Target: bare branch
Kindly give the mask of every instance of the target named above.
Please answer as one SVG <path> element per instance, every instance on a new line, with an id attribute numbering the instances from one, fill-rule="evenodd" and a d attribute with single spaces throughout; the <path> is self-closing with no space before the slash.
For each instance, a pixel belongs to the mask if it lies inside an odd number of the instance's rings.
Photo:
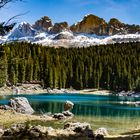
<path id="1" fill-rule="evenodd" d="M 9 23 L 11 21 L 21 16 L 25 15 L 29 13 L 29 11 L 27 11 L 27 12 L 16 15 L 10 18 L 5 24 L 6 27 Z"/>
<path id="2" fill-rule="evenodd" d="M 23 1 L 21 0 L 0 0 L 0 10 L 2 8 L 9 3 L 19 1 Z"/>

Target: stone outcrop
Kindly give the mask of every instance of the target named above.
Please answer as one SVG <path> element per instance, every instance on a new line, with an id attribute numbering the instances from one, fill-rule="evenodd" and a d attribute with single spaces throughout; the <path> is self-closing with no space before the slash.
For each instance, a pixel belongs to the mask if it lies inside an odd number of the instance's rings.
<path id="1" fill-rule="evenodd" d="M 33 108 L 31 107 L 28 101 L 25 97 L 16 97 L 18 98 L 14 98 L 9 101 L 9 106 L 11 107 L 17 112 L 25 114 L 33 114 L 34 112 Z"/>
<path id="2" fill-rule="evenodd" d="M 64 111 L 71 111 L 69 110 L 73 109 L 74 104 L 70 101 L 66 101 L 64 105 Z"/>
<path id="3" fill-rule="evenodd" d="M 91 128 L 90 124 L 86 123 L 82 123 L 79 122 L 75 123 L 68 123 L 64 125 L 64 129 L 68 130 L 69 131 L 73 131 L 77 133 L 81 133 L 81 134 L 90 138 L 94 138 L 94 134 L 92 129 Z"/>
<path id="4" fill-rule="evenodd" d="M 82 21 L 78 22 L 78 23 L 73 25 L 70 27 L 71 31 L 73 31 L 75 33 L 84 33 L 100 35 L 107 35 L 124 34 L 131 34 L 140 33 L 140 26 L 138 25 L 130 25 L 123 23 L 117 19 L 115 18 L 110 19 L 110 21 L 108 23 L 103 19 L 94 15 L 90 14 L 86 16 L 85 16 Z"/>
<path id="5" fill-rule="evenodd" d="M 18 27 L 12 30 L 9 36 L 9 39 L 15 39 L 29 36 L 32 37 L 36 35 L 36 30 L 33 28 L 32 27 L 29 23 L 23 22 L 21 23 L 20 23 Z"/>
<path id="6" fill-rule="evenodd" d="M 70 31 L 69 26 L 67 22 L 63 22 L 59 23 L 55 23 L 53 27 L 51 28 L 50 33 L 57 34 L 55 33 L 59 33 L 63 31 L 69 31 L 69 29 Z"/>
<path id="7" fill-rule="evenodd" d="M 39 140 L 71 140 L 75 140 L 73 139 L 80 140 L 94 140 L 94 135 L 93 137 L 89 137 L 89 135 L 87 135 L 87 132 L 90 130 L 85 129 L 87 130 L 82 129 L 81 131 L 76 131 L 65 129 L 54 129 L 51 127 L 47 127 L 39 125 L 35 126 L 32 126 L 28 124 L 15 124 L 10 127 L 10 128 L 2 130 L 2 134 L 0 138 L 3 139 L 22 139 Z M 84 132 L 86 133 L 83 133 Z"/>
<path id="8" fill-rule="evenodd" d="M 65 119 L 66 119 L 66 116 L 62 113 L 55 113 L 53 116 L 53 118 L 60 120 Z"/>
<path id="9" fill-rule="evenodd" d="M 104 136 L 109 136 L 108 132 L 106 128 L 100 128 L 95 131 L 95 135 L 97 139 L 100 138 L 100 139 L 106 137 Z"/>
<path id="10" fill-rule="evenodd" d="M 64 111 L 61 113 L 55 113 L 53 116 L 53 118 L 60 120 L 70 118 L 68 117 L 72 117 L 75 115 L 69 111 L 72 110 L 74 105 L 71 101 L 66 101 L 64 105 Z"/>
<path id="11" fill-rule="evenodd" d="M 31 107 L 28 101 L 25 97 L 15 97 L 17 98 L 10 99 L 9 103 L 7 104 L 9 105 L 4 105 L 0 106 L 0 109 L 4 109 L 7 110 L 11 109 L 14 110 L 19 113 L 28 114 L 33 114 L 34 112 L 33 108 Z"/>
<path id="12" fill-rule="evenodd" d="M 72 112 L 68 111 L 63 111 L 62 114 L 63 114 L 67 117 L 73 117 L 74 115 Z"/>
<path id="13" fill-rule="evenodd" d="M 33 26 L 33 28 L 35 28 L 37 30 L 47 32 L 51 29 L 53 25 L 51 19 L 47 16 L 42 17 L 39 21 L 38 19 Z"/>
<path id="14" fill-rule="evenodd" d="M 101 35 L 105 35 L 106 33 L 107 24 L 105 20 L 94 15 L 90 14 L 86 16 L 85 16 L 82 21 L 78 22 L 78 23 L 73 25 L 70 27 L 71 31 L 73 31 L 75 33 L 85 33 L 94 34 Z"/>
<path id="15" fill-rule="evenodd" d="M 39 125 L 35 126 L 33 126 L 27 123 L 23 124 L 15 124 L 8 128 L 4 129 L 0 129 L 0 139 L 5 140 L 19 140 L 19 139 L 23 140 L 27 139 L 32 140 L 140 140 L 140 131 L 132 132 L 129 134 L 118 135 L 112 136 L 102 136 L 101 138 L 101 135 L 97 137 L 93 132 L 89 124 L 85 123 L 69 123 L 65 124 L 64 129 L 54 129 L 51 127 L 47 127 Z"/>

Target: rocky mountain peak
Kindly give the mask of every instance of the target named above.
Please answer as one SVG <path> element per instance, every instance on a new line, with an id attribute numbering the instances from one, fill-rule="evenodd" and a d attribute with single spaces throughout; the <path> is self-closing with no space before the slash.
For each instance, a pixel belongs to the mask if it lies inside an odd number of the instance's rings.
<path id="1" fill-rule="evenodd" d="M 118 28 L 119 28 L 125 25 L 125 24 L 120 21 L 119 20 L 115 18 L 111 18 L 108 24 L 111 26 Z"/>
<path id="2" fill-rule="evenodd" d="M 59 33 L 63 31 L 69 31 L 69 29 L 70 31 L 69 26 L 67 22 L 62 22 L 60 23 L 55 23 L 53 27 L 51 28 L 50 33 L 55 33 L 53 34 L 58 33 Z"/>
<path id="3" fill-rule="evenodd" d="M 13 38 L 14 39 L 24 37 L 30 36 L 34 36 L 36 34 L 36 30 L 32 28 L 32 27 L 29 23 L 25 22 L 21 22 L 18 26 L 18 27 L 12 30 L 9 36 L 9 38 Z"/>
<path id="4" fill-rule="evenodd" d="M 38 19 L 33 26 L 33 28 L 36 28 L 34 29 L 47 32 L 51 29 L 49 28 L 52 28 L 53 25 L 51 19 L 47 16 L 42 17 L 39 21 Z"/>
<path id="5" fill-rule="evenodd" d="M 102 24 L 106 24 L 105 20 L 99 17 L 92 14 L 89 14 L 84 17 L 82 22 L 86 24 L 94 26 L 98 26 Z"/>
<path id="6" fill-rule="evenodd" d="M 104 19 L 100 18 L 97 16 L 90 14 L 88 15 L 86 15 L 83 19 L 82 21 L 78 22 L 78 23 L 71 26 L 71 30 L 74 32 L 79 33 L 90 33 L 99 35 L 100 34 L 105 34 L 104 29 L 104 25 L 105 27 L 107 23 L 106 23 Z M 100 30 L 98 33 L 98 29 Z"/>

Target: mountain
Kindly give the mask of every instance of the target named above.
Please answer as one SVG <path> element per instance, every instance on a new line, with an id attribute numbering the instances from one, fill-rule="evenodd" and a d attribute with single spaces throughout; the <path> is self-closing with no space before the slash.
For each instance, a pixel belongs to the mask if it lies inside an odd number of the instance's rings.
<path id="1" fill-rule="evenodd" d="M 105 29 L 107 28 L 107 24 L 105 20 L 94 15 L 90 14 L 86 16 L 81 20 L 81 21 L 71 26 L 70 29 L 75 33 L 86 33 L 91 34 L 102 35 L 106 35 L 106 31 Z"/>
<path id="2" fill-rule="evenodd" d="M 33 28 L 39 31 L 46 32 L 47 32 L 51 29 L 49 28 L 52 28 L 53 25 L 51 19 L 47 16 L 42 17 L 39 21 L 38 19 L 33 26 Z"/>
<path id="3" fill-rule="evenodd" d="M 103 19 L 97 16 L 90 14 L 88 15 L 87 15 L 79 22 L 71 26 L 70 29 L 75 33 L 84 33 L 100 35 L 108 35 L 125 34 L 131 34 L 140 33 L 140 26 L 138 25 L 130 25 L 123 23 L 117 19 L 115 18 L 110 19 L 110 21 L 108 23 Z"/>
<path id="4" fill-rule="evenodd" d="M 21 23 L 17 26 L 5 36 L 0 36 L 0 43 L 15 41 L 27 41 L 40 44 L 57 47 L 59 46 L 70 47 L 85 47 L 93 45 L 108 44 L 116 43 L 129 42 L 133 42 L 140 41 L 140 26 L 138 25 L 130 25 L 123 23 L 117 19 L 116 18 L 112 18 L 109 22 L 107 22 L 103 19 L 97 16 L 90 14 L 85 16 L 82 20 L 71 26 L 69 26 L 67 22 L 55 23 L 53 24 L 52 19 L 47 16 L 45 16 L 38 20 L 32 25 L 28 23 L 24 22 Z"/>
<path id="5" fill-rule="evenodd" d="M 20 38 L 27 37 L 31 37 L 35 36 L 36 32 L 35 28 L 34 30 L 33 28 L 29 23 L 23 22 L 19 24 L 18 27 L 13 29 L 10 33 L 8 37 L 8 39 L 15 40 L 19 39 Z"/>
<path id="6" fill-rule="evenodd" d="M 60 23 L 55 23 L 53 27 L 50 29 L 50 33 L 57 34 L 55 33 L 59 33 L 63 31 L 70 31 L 70 30 L 69 26 L 67 22 L 62 22 Z"/>

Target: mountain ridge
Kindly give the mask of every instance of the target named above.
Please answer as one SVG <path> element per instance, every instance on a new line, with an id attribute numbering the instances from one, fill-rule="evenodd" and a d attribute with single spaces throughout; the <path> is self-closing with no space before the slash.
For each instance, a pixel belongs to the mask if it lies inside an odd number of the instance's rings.
<path id="1" fill-rule="evenodd" d="M 133 42 L 140 41 L 140 26 L 138 25 L 131 25 L 123 23 L 117 19 L 115 18 L 109 19 L 111 20 L 107 23 L 104 19 L 94 15 L 90 14 L 84 17 L 81 21 L 71 26 L 69 26 L 69 25 L 66 21 L 58 23 L 53 23 L 51 19 L 47 16 L 45 16 L 38 20 L 32 25 L 26 22 L 23 22 L 13 29 L 10 33 L 5 36 L 0 36 L 0 43 L 2 43 L 12 41 L 27 41 L 44 45 L 54 46 L 75 47 L 85 47 L 93 45 L 109 44 L 127 42 Z"/>

